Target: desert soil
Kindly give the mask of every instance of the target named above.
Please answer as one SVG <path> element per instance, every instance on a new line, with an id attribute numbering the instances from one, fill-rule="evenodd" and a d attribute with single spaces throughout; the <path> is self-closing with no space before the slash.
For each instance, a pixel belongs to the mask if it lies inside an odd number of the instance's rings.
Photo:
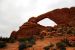
<path id="1" fill-rule="evenodd" d="M 51 43 L 55 44 L 56 43 L 60 41 L 60 39 L 63 39 L 63 37 L 56 37 L 52 38 L 46 38 L 42 40 L 37 40 L 35 45 L 33 45 L 33 47 L 25 49 L 26 50 L 45 50 L 43 48 Z M 14 42 L 16 43 L 7 43 L 7 47 L 0 49 L 1 50 L 18 50 L 19 42 Z M 66 50 L 75 50 L 75 47 L 67 47 Z"/>

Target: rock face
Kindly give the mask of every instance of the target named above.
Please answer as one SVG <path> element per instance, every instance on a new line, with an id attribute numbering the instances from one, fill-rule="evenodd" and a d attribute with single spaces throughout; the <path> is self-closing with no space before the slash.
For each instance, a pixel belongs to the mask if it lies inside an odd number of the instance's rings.
<path id="1" fill-rule="evenodd" d="M 28 22 L 24 23 L 20 28 L 18 31 L 14 32 L 12 32 L 11 36 L 17 38 L 28 38 L 34 35 L 39 35 L 42 30 L 47 28 L 44 26 L 39 25 L 38 22 L 43 19 L 46 18 L 48 18 L 54 21 L 57 25 L 62 24 L 73 26 L 75 26 L 75 22 L 74 24 L 75 20 L 75 7 L 70 7 L 72 8 L 68 8 L 56 9 L 52 11 L 46 13 L 38 16 L 39 17 L 33 17 L 28 20 Z"/>

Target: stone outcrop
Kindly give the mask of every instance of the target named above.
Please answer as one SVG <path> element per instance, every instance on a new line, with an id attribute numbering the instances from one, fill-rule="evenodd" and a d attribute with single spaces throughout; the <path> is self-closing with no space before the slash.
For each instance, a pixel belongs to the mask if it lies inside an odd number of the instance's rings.
<path id="1" fill-rule="evenodd" d="M 11 35 L 13 36 L 11 37 L 20 38 L 28 38 L 33 36 L 34 35 L 39 35 L 41 31 L 47 28 L 47 27 L 39 25 L 38 22 L 43 19 L 46 18 L 48 18 L 52 20 L 58 25 L 63 24 L 73 26 L 75 26 L 75 22 L 74 24 L 75 20 L 75 7 L 70 7 L 72 8 L 68 8 L 56 9 L 52 11 L 46 13 L 38 16 L 39 17 L 32 17 L 27 21 L 29 22 L 24 23 L 19 29 L 18 31 L 14 32 L 13 31 Z"/>

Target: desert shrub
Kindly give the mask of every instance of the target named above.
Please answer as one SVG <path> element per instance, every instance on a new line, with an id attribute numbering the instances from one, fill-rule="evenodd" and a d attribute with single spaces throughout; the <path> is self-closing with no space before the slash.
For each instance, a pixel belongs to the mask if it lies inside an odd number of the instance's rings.
<path id="1" fill-rule="evenodd" d="M 40 36 L 40 39 L 43 40 L 44 40 L 44 36 Z"/>
<path id="2" fill-rule="evenodd" d="M 2 38 L 1 36 L 0 41 L 3 41 L 7 43 L 11 43 L 15 42 L 15 39 L 13 38 L 9 38 L 5 37 L 7 38 Z"/>
<path id="3" fill-rule="evenodd" d="M 0 41 L 0 48 L 2 48 L 6 47 L 6 42 L 2 41 Z"/>
<path id="4" fill-rule="evenodd" d="M 73 32 L 71 33 L 75 35 L 75 27 L 73 27 L 71 32 Z"/>
<path id="5" fill-rule="evenodd" d="M 29 43 L 34 44 L 35 44 L 35 39 L 32 37 L 28 39 Z"/>
<path id="6" fill-rule="evenodd" d="M 49 45 L 44 47 L 43 49 L 45 50 L 49 50 L 50 48 L 54 46 L 51 42 Z"/>
<path id="7" fill-rule="evenodd" d="M 66 50 L 66 47 L 62 47 L 62 48 L 59 49 L 61 50 Z"/>
<path id="8" fill-rule="evenodd" d="M 18 49 L 21 50 L 23 50 L 27 48 L 25 43 L 24 42 L 20 42 Z"/>
<path id="9" fill-rule="evenodd" d="M 67 45 L 65 46 L 71 46 L 71 45 L 68 39 L 64 39 L 61 41 Z"/>
<path id="10" fill-rule="evenodd" d="M 31 47 L 35 44 L 35 40 L 32 36 L 31 38 L 23 38 L 19 39 L 19 42 L 24 42 L 26 45 L 26 47 Z"/>
<path id="11" fill-rule="evenodd" d="M 1 36 L 0 41 L 7 41 L 9 39 L 7 38 L 2 38 Z"/>
<path id="12" fill-rule="evenodd" d="M 49 47 L 53 47 L 55 45 L 51 43 L 50 43 Z"/>
<path id="13" fill-rule="evenodd" d="M 44 47 L 44 50 L 49 50 L 49 48 L 51 47 L 48 46 Z"/>
<path id="14" fill-rule="evenodd" d="M 15 38 L 11 37 L 9 38 L 8 39 L 9 44 L 10 43 L 14 43 L 16 41 Z"/>
<path id="15" fill-rule="evenodd" d="M 70 47 L 75 47 L 75 41 L 70 41 Z"/>
<path id="16" fill-rule="evenodd" d="M 59 42 L 55 44 L 57 45 L 56 46 L 59 48 L 61 49 L 59 50 L 66 50 L 66 44 L 63 42 Z"/>
<path id="17" fill-rule="evenodd" d="M 69 25 L 65 25 L 61 24 L 57 26 L 56 25 L 55 31 L 56 29 L 56 32 L 64 34 L 74 34 L 75 36 L 75 27 Z"/>
<path id="18" fill-rule="evenodd" d="M 19 50 L 22 50 L 33 46 L 34 43 L 35 45 L 35 40 L 32 36 L 31 38 L 23 38 L 19 39 L 20 45 L 19 46 Z"/>
<path id="19" fill-rule="evenodd" d="M 19 42 L 24 42 L 35 43 L 35 39 L 32 37 L 30 38 L 23 38 L 19 39 Z"/>
<path id="20" fill-rule="evenodd" d="M 63 47 L 65 47 L 67 45 L 63 42 L 60 42 L 56 43 L 56 46 L 60 48 Z"/>
<path id="21" fill-rule="evenodd" d="M 29 40 L 26 38 L 22 38 L 17 40 L 20 42 L 27 42 Z"/>
<path id="22" fill-rule="evenodd" d="M 75 41 L 73 44 L 72 42 L 72 47 L 75 47 Z"/>

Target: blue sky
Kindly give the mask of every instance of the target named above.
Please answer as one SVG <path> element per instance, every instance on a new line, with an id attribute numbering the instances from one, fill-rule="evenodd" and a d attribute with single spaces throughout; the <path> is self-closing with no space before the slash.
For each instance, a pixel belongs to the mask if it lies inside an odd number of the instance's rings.
<path id="1" fill-rule="evenodd" d="M 19 25 L 20 26 L 30 18 L 30 17 L 35 16 L 36 17 L 41 14 L 45 13 L 54 9 L 68 7 L 69 8 L 73 6 L 75 6 L 75 0 L 0 0 L 0 36 L 5 37 L 9 37 L 12 31 L 15 30 L 17 31 L 19 29 Z M 50 25 L 56 24 L 55 23 L 54 24 L 51 20 Z M 42 24 L 45 25 L 45 23 Z"/>

